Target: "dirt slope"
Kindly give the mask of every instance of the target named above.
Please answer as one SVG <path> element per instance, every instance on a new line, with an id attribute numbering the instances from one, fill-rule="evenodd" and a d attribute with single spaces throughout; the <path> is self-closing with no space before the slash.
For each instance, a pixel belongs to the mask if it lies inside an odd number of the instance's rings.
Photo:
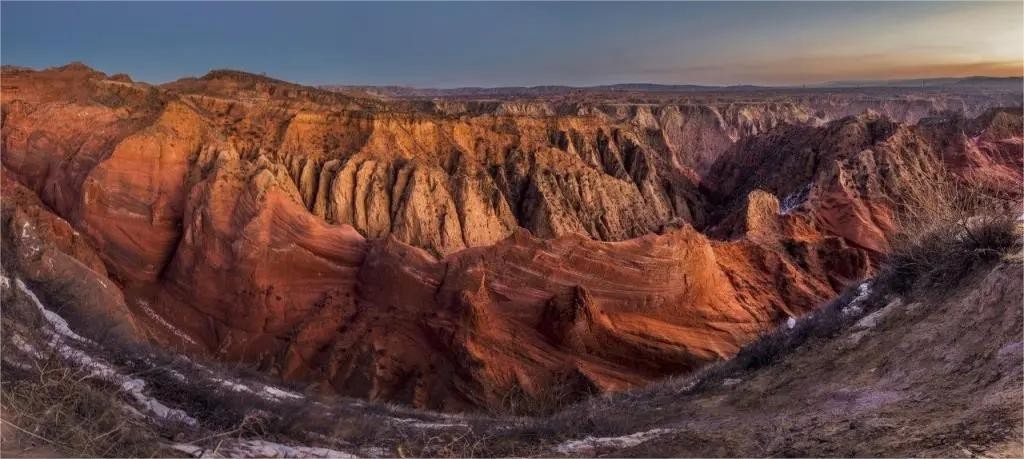
<path id="1" fill-rule="evenodd" d="M 730 375 L 695 394 L 641 396 L 634 410 L 657 415 L 652 427 L 672 429 L 668 432 L 632 448 L 593 451 L 597 454 L 637 456 L 781 455 L 788 456 L 1019 456 L 1024 453 L 1024 401 L 1021 396 L 1024 359 L 1021 280 L 1024 273 L 1016 262 L 979 270 L 956 285 L 903 297 L 876 296 L 868 301 L 882 306 L 830 341 L 808 343 L 777 364 L 758 371 Z"/>

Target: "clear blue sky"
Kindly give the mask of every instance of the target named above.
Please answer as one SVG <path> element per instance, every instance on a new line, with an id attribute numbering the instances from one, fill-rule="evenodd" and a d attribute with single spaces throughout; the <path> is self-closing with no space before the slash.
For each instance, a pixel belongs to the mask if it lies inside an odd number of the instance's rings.
<path id="1" fill-rule="evenodd" d="M 578 3 L 11 3 L 0 3 L 0 62 L 41 68 L 79 60 L 108 73 L 125 72 L 140 80 L 156 83 L 203 74 L 214 68 L 241 69 L 308 84 L 392 84 L 439 87 L 558 84 L 585 85 L 626 82 L 729 84 L 790 84 L 840 79 L 895 78 L 980 74 L 1021 74 L 1024 33 L 1022 3 Z"/>

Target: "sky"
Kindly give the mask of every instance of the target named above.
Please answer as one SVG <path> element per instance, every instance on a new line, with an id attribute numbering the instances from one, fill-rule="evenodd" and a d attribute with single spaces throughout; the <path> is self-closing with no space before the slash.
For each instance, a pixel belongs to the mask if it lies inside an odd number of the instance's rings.
<path id="1" fill-rule="evenodd" d="M 222 68 L 250 71 L 304 84 L 399 85 L 423 87 L 497 86 L 558 84 L 580 86 L 619 83 L 794 85 L 838 80 L 899 79 L 968 75 L 1019 76 L 1024 72 L 1024 1 L 996 3 L 922 2 L 841 2 L 513 3 L 183 3 L 26 3 L 0 2 L 0 63 L 42 68 L 80 61 L 107 73 L 127 73 L 137 80 L 161 83 Z"/>

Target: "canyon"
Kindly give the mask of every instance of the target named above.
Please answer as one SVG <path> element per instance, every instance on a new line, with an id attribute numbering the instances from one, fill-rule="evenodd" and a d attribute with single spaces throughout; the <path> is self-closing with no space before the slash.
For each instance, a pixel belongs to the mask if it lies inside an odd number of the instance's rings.
<path id="1" fill-rule="evenodd" d="M 568 403 L 595 393 L 623 391 L 727 359 L 765 332 L 812 312 L 846 288 L 875 274 L 896 233 L 899 207 L 915 187 L 948 175 L 1019 202 L 1024 164 L 1020 90 L 983 87 L 653 91 L 644 88 L 446 93 L 371 92 L 351 87 L 309 87 L 227 69 L 156 86 L 72 64 L 43 71 L 4 66 L 2 100 L 3 267 L 25 281 L 77 329 L 176 350 L 200 358 L 246 364 L 283 381 L 305 384 L 317 391 L 445 411 L 497 410 L 514 397 L 541 398 L 556 388 Z"/>

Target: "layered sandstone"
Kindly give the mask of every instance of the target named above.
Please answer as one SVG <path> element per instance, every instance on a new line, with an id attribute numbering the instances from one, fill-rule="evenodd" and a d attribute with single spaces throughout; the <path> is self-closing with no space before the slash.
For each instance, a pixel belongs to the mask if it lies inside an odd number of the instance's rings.
<path id="1" fill-rule="evenodd" d="M 798 209 L 812 216 L 820 228 L 874 253 L 885 253 L 894 228 L 893 213 L 904 198 L 921 184 L 936 180 L 948 171 L 976 185 L 988 187 L 1010 198 L 1019 198 L 1024 141 L 1020 109 L 994 109 L 973 120 L 955 116 L 929 119 L 917 125 L 903 125 L 872 113 L 845 118 L 821 127 L 789 126 L 767 135 L 743 139 L 726 152 L 705 178 L 705 188 L 721 209 L 712 220 L 725 219 L 712 233 L 721 234 L 735 227 L 733 220 L 724 216 L 739 205 L 739 198 L 758 188 L 781 197 L 784 214 Z"/>
<path id="2" fill-rule="evenodd" d="M 874 257 L 885 251 L 892 205 L 903 182 L 924 179 L 945 164 L 956 164 L 964 175 L 992 176 L 999 187 L 1020 179 L 1011 169 L 1021 158 L 1019 112 L 995 112 L 973 121 L 946 119 L 911 127 L 872 114 L 821 124 L 825 117 L 795 103 L 669 104 L 577 104 L 572 114 L 527 102 L 442 111 L 422 103 L 395 102 L 332 93 L 238 72 L 220 71 L 155 88 L 74 65 L 43 71 L 4 68 L 3 117 L 5 250 L 32 281 L 86 300 L 77 311 L 125 324 L 123 334 L 222 359 L 251 363 L 285 379 L 310 382 L 328 391 L 446 410 L 498 405 L 510 389 L 536 395 L 554 385 L 568 385 L 578 393 L 630 387 L 730 356 L 745 342 L 789 317 L 807 313 L 848 283 L 869 274 Z M 55 247 L 40 259 L 33 247 Z"/>

